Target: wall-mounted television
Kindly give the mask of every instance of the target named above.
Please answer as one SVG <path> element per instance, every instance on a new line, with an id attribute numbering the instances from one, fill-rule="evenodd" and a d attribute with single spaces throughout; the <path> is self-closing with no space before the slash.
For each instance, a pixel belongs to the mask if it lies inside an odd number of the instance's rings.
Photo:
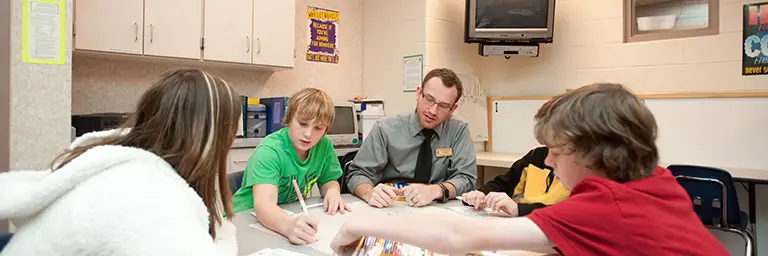
<path id="1" fill-rule="evenodd" d="M 552 43 L 554 30 L 554 20 L 555 0 L 466 0 L 465 27 L 465 43 L 505 42 Z"/>

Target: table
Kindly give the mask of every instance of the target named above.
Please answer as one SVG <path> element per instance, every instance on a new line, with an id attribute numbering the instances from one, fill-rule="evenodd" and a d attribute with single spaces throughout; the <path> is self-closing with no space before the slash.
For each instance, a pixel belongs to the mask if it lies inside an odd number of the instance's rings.
<path id="1" fill-rule="evenodd" d="M 266 248 L 280 248 L 303 254 L 310 256 L 329 256 L 308 246 L 299 246 L 291 244 L 286 238 L 273 235 L 248 226 L 257 223 L 257 219 L 250 215 L 250 211 L 244 211 L 235 215 L 232 221 L 237 230 L 238 255 L 247 255 Z M 502 251 L 501 254 L 516 256 L 528 256 L 539 255 L 541 254 L 521 251 Z M 302 212 L 299 203 L 292 203 L 279 206 L 282 208 L 297 213 Z M 436 203 L 435 206 L 442 207 L 462 206 L 461 201 L 453 200 L 444 204 Z M 342 194 L 342 196 L 347 203 L 353 203 L 361 200 L 351 194 Z M 313 197 L 306 200 L 306 205 L 311 205 L 317 203 L 322 203 L 322 198 L 318 197 Z"/>

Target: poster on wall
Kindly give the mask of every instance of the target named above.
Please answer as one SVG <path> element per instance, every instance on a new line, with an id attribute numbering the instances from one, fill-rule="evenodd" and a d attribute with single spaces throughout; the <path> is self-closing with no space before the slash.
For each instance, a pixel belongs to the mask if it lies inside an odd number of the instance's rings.
<path id="1" fill-rule="evenodd" d="M 65 1 L 59 0 L 24 0 L 22 3 L 22 62 L 42 64 L 54 64 L 61 65 L 65 64 L 65 56 L 66 33 L 65 28 L 66 20 L 65 11 L 66 5 Z"/>
<path id="2" fill-rule="evenodd" d="M 403 57 L 403 92 L 415 92 L 420 85 L 424 76 L 423 73 L 423 55 L 419 54 L 415 55 L 407 56 Z"/>
<path id="3" fill-rule="evenodd" d="M 307 61 L 330 63 L 336 64 L 339 60 L 338 45 L 338 34 L 339 12 L 316 7 L 308 6 L 307 15 L 309 23 L 308 38 L 308 43 L 306 57 Z"/>
<path id="4" fill-rule="evenodd" d="M 744 4 L 743 15 L 743 42 L 742 73 L 743 76 L 752 75 L 761 75 L 768 74 L 768 1 L 763 3 Z"/>

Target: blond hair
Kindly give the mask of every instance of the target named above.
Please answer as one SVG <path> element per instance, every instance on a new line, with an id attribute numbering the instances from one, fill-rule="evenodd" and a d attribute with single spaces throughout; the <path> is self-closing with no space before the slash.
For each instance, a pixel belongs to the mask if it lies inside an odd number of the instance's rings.
<path id="1" fill-rule="evenodd" d="M 179 70 L 166 74 L 143 94 L 137 105 L 136 112 L 123 127 L 131 127 L 128 133 L 121 136 L 109 137 L 91 144 L 78 147 L 63 153 L 56 159 L 64 159 L 60 162 L 55 160 L 52 165 L 54 170 L 62 167 L 89 149 L 101 145 L 118 145 L 134 147 L 146 150 L 155 154 L 167 161 L 201 198 L 209 214 L 209 234 L 215 239 L 215 224 L 222 222 L 220 210 L 228 216 L 234 216 L 230 192 L 227 180 L 227 155 L 237 130 L 240 113 L 240 98 L 232 88 L 223 80 L 200 70 Z M 224 209 L 220 209 L 217 200 L 217 192 Z"/>
<path id="2" fill-rule="evenodd" d="M 287 112 L 284 123 L 286 125 L 295 119 L 302 121 L 307 121 L 314 120 L 329 127 L 333 124 L 335 117 L 335 107 L 332 99 L 328 94 L 321 90 L 314 88 L 304 88 L 290 96 L 288 101 Z"/>
<path id="3" fill-rule="evenodd" d="M 535 136 L 539 142 L 550 147 L 567 147 L 570 151 L 582 154 L 582 159 L 589 169 L 602 171 L 609 178 L 618 182 L 625 182 L 640 179 L 649 176 L 658 164 L 658 150 L 655 142 L 657 135 L 657 126 L 654 116 L 641 99 L 620 84 L 598 83 L 572 90 L 551 99 L 542 106 L 536 114 Z"/>

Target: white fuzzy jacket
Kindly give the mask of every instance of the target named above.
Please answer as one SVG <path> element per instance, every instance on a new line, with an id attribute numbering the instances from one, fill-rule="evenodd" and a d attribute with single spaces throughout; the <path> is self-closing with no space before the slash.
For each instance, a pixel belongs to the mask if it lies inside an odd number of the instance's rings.
<path id="1" fill-rule="evenodd" d="M 117 146 L 96 146 L 58 170 L 30 171 L 13 171 L 0 174 L 0 219 L 10 219 L 19 229 L 0 255 L 22 255 L 26 256 L 43 255 L 237 255 L 237 248 L 234 226 L 227 220 L 217 228 L 217 239 L 212 239 L 208 233 L 208 213 L 201 198 L 169 164 L 155 154 L 136 148 Z M 106 131 L 87 134 L 73 142 L 72 147 L 109 135 L 117 131 Z"/>

